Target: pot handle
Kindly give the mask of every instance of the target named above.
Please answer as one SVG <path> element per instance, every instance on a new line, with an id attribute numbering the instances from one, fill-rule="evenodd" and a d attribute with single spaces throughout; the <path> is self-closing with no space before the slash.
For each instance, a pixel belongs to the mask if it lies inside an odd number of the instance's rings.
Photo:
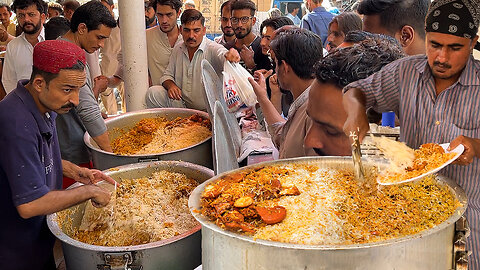
<path id="1" fill-rule="evenodd" d="M 130 252 L 124 252 L 122 253 L 106 253 L 104 254 L 104 258 L 105 264 L 103 264 L 97 265 L 97 270 L 142 270 L 144 266 L 132 265 L 134 259 L 134 255 Z"/>
<path id="2" fill-rule="evenodd" d="M 470 234 L 470 230 L 468 220 L 463 215 L 455 224 L 454 247 L 454 270 L 468 270 L 468 257 L 471 253 L 471 251 L 466 250 L 466 241 Z"/>

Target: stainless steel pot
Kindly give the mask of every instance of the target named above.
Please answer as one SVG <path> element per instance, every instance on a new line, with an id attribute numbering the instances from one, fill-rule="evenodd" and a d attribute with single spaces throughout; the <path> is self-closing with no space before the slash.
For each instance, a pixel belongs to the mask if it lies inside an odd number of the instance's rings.
<path id="1" fill-rule="evenodd" d="M 141 245 L 118 247 L 108 247 L 91 245 L 80 242 L 71 238 L 59 227 L 56 214 L 47 215 L 47 223 L 52 233 L 61 241 L 67 269 L 72 270 L 97 269 L 137 269 L 150 270 L 165 269 L 163 270 L 178 269 L 191 270 L 201 264 L 201 245 L 200 224 L 186 233 L 164 240 Z M 214 175 L 212 170 L 201 166 L 185 162 L 171 161 L 154 162 L 128 165 L 119 167 L 105 172 L 119 183 L 124 179 L 138 178 L 150 175 L 157 170 L 167 170 L 182 173 L 189 177 L 194 179 L 201 183 L 210 178 Z M 74 226 L 80 225 L 85 205 L 84 201 L 71 216 Z M 75 183 L 72 187 L 80 185 Z"/>
<path id="2" fill-rule="evenodd" d="M 119 155 L 101 150 L 87 132 L 84 134 L 84 142 L 91 151 L 94 166 L 98 169 L 103 170 L 122 165 L 143 162 L 163 160 L 172 160 L 185 161 L 204 166 L 209 168 L 213 168 L 212 150 L 211 137 L 189 147 L 173 151 L 157 154 L 127 155 Z M 117 117 L 105 120 L 110 140 L 111 140 L 121 135 L 121 130 L 127 130 L 133 127 L 139 121 L 145 118 L 164 117 L 170 121 L 178 117 L 189 117 L 195 113 L 206 119 L 210 119 L 206 112 L 191 109 L 181 108 L 156 108 L 137 111 L 123 114 Z"/>
<path id="3" fill-rule="evenodd" d="M 289 163 L 314 162 L 320 166 L 328 168 L 352 168 L 351 157 L 313 157 L 311 158 L 300 158 L 268 162 L 246 167 L 221 174 L 200 185 L 194 190 L 189 199 L 189 206 L 193 215 L 202 225 L 202 265 L 204 270 L 223 269 L 235 270 L 240 269 L 297 269 L 302 270 L 306 269 L 371 270 L 403 270 L 441 270 L 454 268 L 454 245 L 455 223 L 465 211 L 467 203 L 467 199 L 463 190 L 453 181 L 447 178 L 438 176 L 439 183 L 448 185 L 457 198 L 464 205 L 457 209 L 449 219 L 433 228 L 413 235 L 386 241 L 365 244 L 347 245 L 321 245 L 317 246 L 292 244 L 261 240 L 255 240 L 251 237 L 224 230 L 193 210 L 200 210 L 200 198 L 205 185 L 218 179 L 227 174 L 268 165 L 278 165 Z M 364 160 L 365 165 L 369 160 Z"/>

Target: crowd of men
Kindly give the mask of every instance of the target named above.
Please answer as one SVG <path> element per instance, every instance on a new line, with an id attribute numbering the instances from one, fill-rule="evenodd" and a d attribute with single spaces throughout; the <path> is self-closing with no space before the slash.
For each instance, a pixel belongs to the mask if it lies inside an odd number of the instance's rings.
<path id="1" fill-rule="evenodd" d="M 256 111 L 264 117 L 266 127 L 281 159 L 313 155 L 328 156 L 351 156 L 349 132 L 359 130 L 360 139 L 364 137 L 377 114 L 394 110 L 400 124 L 400 139 L 414 149 L 425 143 L 451 143 L 451 148 L 463 143 L 465 151 L 454 164 L 440 172 L 456 181 L 466 192 L 469 198 L 467 214 L 472 229 L 466 247 L 473 252 L 468 261 L 471 269 L 480 269 L 480 119 L 476 112 L 480 111 L 480 61 L 474 59 L 472 52 L 480 49 L 477 35 L 480 18 L 480 3 L 476 0 L 411 0 L 361 0 L 355 10 L 336 15 L 327 11 L 322 5 L 322 0 L 305 0 L 307 12 L 302 18 L 302 7 L 296 3 L 288 4 L 284 15 L 277 9 L 269 13 L 269 18 L 257 22 L 257 6 L 250 0 L 229 0 L 222 3 L 218 17 L 222 34 L 213 40 L 206 38 L 206 20 L 193 1 L 169 0 L 149 0 L 144 2 L 149 86 L 144 103 L 150 108 L 176 107 L 207 110 L 202 79 L 202 60 L 208 61 L 220 77 L 225 61 L 238 62 L 254 76 L 249 79 L 257 97 Z M 94 0 L 81 5 L 75 0 L 47 4 L 42 0 L 14 0 L 12 6 L 0 4 L 0 48 L 6 49 L 0 87 L 0 198 L 5 221 L 0 226 L 0 269 L 55 269 L 52 255 L 53 237 L 46 226 L 45 215 L 89 199 L 99 208 L 109 202 L 109 193 L 93 184 L 101 180 L 114 181 L 94 168 L 82 136 L 87 131 L 102 150 L 112 152 L 104 118 L 123 110 L 118 105 L 117 95 L 124 96 L 121 36 L 113 0 Z M 62 190 L 75 180 L 87 184 L 81 188 Z M 259 25 L 260 33 L 256 34 L 255 25 Z"/>

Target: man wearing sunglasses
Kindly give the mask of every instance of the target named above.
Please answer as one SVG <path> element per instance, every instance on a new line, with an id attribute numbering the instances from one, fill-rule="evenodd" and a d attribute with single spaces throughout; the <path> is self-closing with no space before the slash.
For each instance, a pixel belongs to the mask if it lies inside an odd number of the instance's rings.
<path id="1" fill-rule="evenodd" d="M 247 69 L 251 71 L 263 69 L 268 70 L 272 69 L 272 64 L 267 55 L 262 54 L 262 52 L 260 44 L 261 38 L 252 32 L 252 26 L 255 24 L 256 20 L 255 16 L 256 8 L 255 4 L 249 0 L 237 0 L 232 2 L 231 7 L 231 22 L 235 35 L 236 39 L 229 42 L 225 46 L 227 49 L 234 48 L 238 51 L 241 57 L 241 62 Z"/>
<path id="2" fill-rule="evenodd" d="M 231 1 L 225 1 L 221 6 L 221 16 L 220 20 L 221 24 L 222 35 L 215 38 L 214 41 L 224 46 L 229 42 L 235 39 L 235 35 L 231 22 Z"/>

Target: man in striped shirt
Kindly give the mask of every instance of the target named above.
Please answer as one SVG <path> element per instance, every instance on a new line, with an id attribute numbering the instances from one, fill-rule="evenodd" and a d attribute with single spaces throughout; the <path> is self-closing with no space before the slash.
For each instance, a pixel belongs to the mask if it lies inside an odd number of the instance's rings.
<path id="1" fill-rule="evenodd" d="M 480 62 L 472 57 L 472 50 L 476 46 L 478 38 L 477 34 L 479 23 L 479 5 L 470 0 L 457 0 L 451 1 L 435 0 L 430 6 L 426 20 L 426 55 L 419 55 L 400 59 L 386 66 L 380 71 L 367 78 L 350 84 L 344 88 L 343 104 L 348 116 L 343 129 L 347 135 L 360 128 L 359 137 L 363 138 L 369 129 L 365 108 L 372 106 L 377 112 L 394 111 L 399 117 L 401 128 L 400 138 L 413 148 L 417 148 L 422 144 L 431 142 L 440 143 L 451 142 L 450 148 L 454 148 L 460 144 L 464 144 L 465 150 L 455 163 L 443 169 L 440 173 L 453 179 L 466 191 L 469 201 L 467 215 L 471 229 L 471 234 L 467 241 L 467 249 L 473 252 L 469 259 L 469 269 L 480 269 L 480 118 L 478 114 L 480 110 Z"/>

